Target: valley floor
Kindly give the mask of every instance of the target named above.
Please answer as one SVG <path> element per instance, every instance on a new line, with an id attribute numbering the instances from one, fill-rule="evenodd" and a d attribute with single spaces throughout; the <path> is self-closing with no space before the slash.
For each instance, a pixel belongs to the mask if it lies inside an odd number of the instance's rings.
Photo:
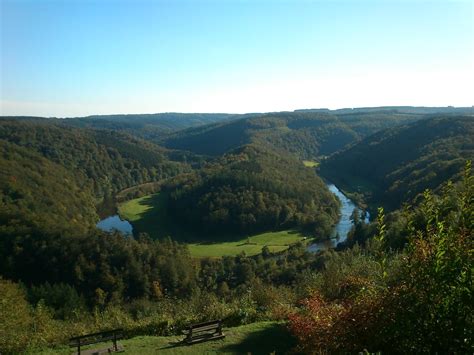
<path id="1" fill-rule="evenodd" d="M 178 344 L 184 336 L 172 336 L 166 337 L 144 336 L 137 337 L 120 341 L 120 344 L 124 346 L 125 353 L 132 354 L 220 354 L 224 353 L 229 354 L 270 354 L 268 353 L 283 354 L 288 353 L 294 345 L 294 340 L 287 331 L 284 324 L 275 322 L 260 322 L 231 328 L 224 328 L 225 338 L 220 340 L 209 341 L 188 346 Z M 46 350 L 38 353 L 43 355 L 62 354 L 71 354 L 71 349 L 65 346 L 59 348 Z M 103 344 L 95 344 L 91 348 L 103 349 L 111 344 L 105 343 Z"/>
<path id="2" fill-rule="evenodd" d="M 271 252 L 278 252 L 287 249 L 290 245 L 306 239 L 300 232 L 291 230 L 261 233 L 237 240 L 225 237 L 216 239 L 223 240 L 218 242 L 196 242 L 204 239 L 198 236 L 193 236 L 170 219 L 166 212 L 166 196 L 158 193 L 134 199 L 120 204 L 118 209 L 121 217 L 129 221 L 138 232 L 146 232 L 153 238 L 163 238 L 169 236 L 175 240 L 187 242 L 191 255 L 195 257 L 210 257 L 233 256 L 237 255 L 243 252 L 249 256 L 261 253 L 263 247 L 267 245 Z M 195 242 L 189 242 L 190 239 L 197 241 Z"/>

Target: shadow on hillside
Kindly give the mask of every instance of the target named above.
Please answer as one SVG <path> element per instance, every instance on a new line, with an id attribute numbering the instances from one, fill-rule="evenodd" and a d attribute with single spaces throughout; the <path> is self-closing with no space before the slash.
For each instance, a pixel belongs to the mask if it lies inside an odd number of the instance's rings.
<path id="1" fill-rule="evenodd" d="M 296 344 L 295 340 L 289 333 L 284 324 L 275 324 L 261 330 L 253 332 L 245 337 L 240 343 L 228 345 L 221 348 L 220 350 L 224 352 L 240 353 L 245 354 L 251 353 L 252 355 L 261 354 L 265 354 L 267 355 L 271 353 L 280 354 L 287 354 Z"/>
<path id="2" fill-rule="evenodd" d="M 140 233 L 144 232 L 154 239 L 163 239 L 169 237 L 173 240 L 184 243 L 196 243 L 202 245 L 210 245 L 231 242 L 233 243 L 238 242 L 238 247 L 249 245 L 260 245 L 250 240 L 253 235 L 224 232 L 218 234 L 208 231 L 199 230 L 170 215 L 168 205 L 168 196 L 166 192 L 159 193 L 151 194 L 140 200 L 139 205 L 146 208 L 144 211 L 138 214 L 139 220 L 132 222 L 135 238 Z M 296 230 L 290 230 L 288 234 L 300 234 L 303 232 Z M 270 230 L 266 232 L 278 232 L 278 230 Z"/>
<path id="3" fill-rule="evenodd" d="M 174 218 L 169 214 L 167 203 L 168 196 L 166 192 L 161 192 L 150 195 L 142 199 L 138 205 L 145 207 L 145 211 L 138 214 L 140 220 L 133 222 L 134 228 L 134 232 L 136 236 L 141 232 L 145 232 L 155 239 L 162 239 L 168 237 L 179 242 L 196 243 L 207 245 L 218 244 L 224 242 L 233 242 L 242 241 L 245 245 L 248 237 L 237 234 L 232 234 L 224 233 L 217 235 L 210 232 L 202 231 L 197 231 L 191 226 L 187 225 L 181 221 Z"/>
<path id="4" fill-rule="evenodd" d="M 175 240 L 182 241 L 186 241 L 189 237 L 182 225 L 181 225 L 175 221 L 169 216 L 167 206 L 167 194 L 163 192 L 161 193 L 155 193 L 144 198 L 138 203 L 142 206 L 146 207 L 145 211 L 137 215 L 141 218 L 133 223 L 136 228 L 136 233 L 145 232 L 155 239 L 162 239 L 168 237 L 170 237 Z"/>

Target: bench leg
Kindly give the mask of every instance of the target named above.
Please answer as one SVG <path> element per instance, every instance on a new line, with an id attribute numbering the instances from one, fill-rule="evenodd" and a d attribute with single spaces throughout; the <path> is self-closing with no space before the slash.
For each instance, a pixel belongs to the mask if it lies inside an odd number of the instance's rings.
<path id="1" fill-rule="evenodd" d="M 114 346 L 114 350 L 117 352 L 118 351 L 117 344 L 116 334 L 114 332 L 114 341 L 113 339 Z"/>
<path id="2" fill-rule="evenodd" d="M 77 352 L 78 350 L 78 355 L 82 354 L 81 353 L 80 348 L 80 343 L 78 343 L 78 348 Z"/>

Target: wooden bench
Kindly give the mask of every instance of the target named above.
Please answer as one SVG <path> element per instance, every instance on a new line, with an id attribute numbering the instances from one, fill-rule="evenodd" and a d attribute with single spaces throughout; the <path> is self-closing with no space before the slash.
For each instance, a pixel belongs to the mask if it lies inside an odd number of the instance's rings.
<path id="1" fill-rule="evenodd" d="M 95 354 L 115 352 L 123 350 L 122 347 L 117 344 L 117 340 L 122 339 L 123 337 L 123 329 L 116 329 L 114 330 L 106 331 L 70 338 L 70 347 L 74 347 L 77 348 L 77 354 L 80 355 L 81 353 L 81 346 L 105 342 L 108 341 L 112 341 L 113 348 L 109 348 L 101 350 L 96 350 L 92 351 L 88 350 L 82 353 L 90 353 Z"/>
<path id="2" fill-rule="evenodd" d="M 191 325 L 186 330 L 182 330 L 185 335 L 186 333 L 186 338 L 182 341 L 188 344 L 192 344 L 204 341 L 224 338 L 225 336 L 222 331 L 222 320 L 215 320 Z"/>

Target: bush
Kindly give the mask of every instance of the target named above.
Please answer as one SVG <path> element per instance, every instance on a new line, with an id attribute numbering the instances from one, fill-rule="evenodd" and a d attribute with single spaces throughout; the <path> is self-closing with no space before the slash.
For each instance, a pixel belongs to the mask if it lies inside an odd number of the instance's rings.
<path id="1" fill-rule="evenodd" d="M 410 243 L 404 253 L 394 254 L 383 248 L 388 246 L 383 215 L 378 219 L 379 231 L 377 237 L 369 243 L 367 251 L 355 250 L 329 256 L 325 264 L 325 270 L 314 279 L 312 295 L 302 301 L 300 311 L 289 315 L 289 328 L 299 341 L 298 350 L 307 353 L 357 352 L 363 350 L 402 353 L 474 353 L 474 252 L 473 224 L 474 180 L 467 165 L 463 184 L 456 188 L 452 186 L 446 189 L 441 197 L 436 197 L 429 192 L 424 193 L 424 202 L 409 214 L 406 230 L 410 231 L 407 239 Z"/>
<path id="2" fill-rule="evenodd" d="M 19 285 L 7 280 L 0 278 L 0 353 L 14 353 L 23 351 L 28 346 L 31 329 L 33 323 L 33 319 L 30 312 L 30 308 L 25 298 L 25 294 Z"/>

